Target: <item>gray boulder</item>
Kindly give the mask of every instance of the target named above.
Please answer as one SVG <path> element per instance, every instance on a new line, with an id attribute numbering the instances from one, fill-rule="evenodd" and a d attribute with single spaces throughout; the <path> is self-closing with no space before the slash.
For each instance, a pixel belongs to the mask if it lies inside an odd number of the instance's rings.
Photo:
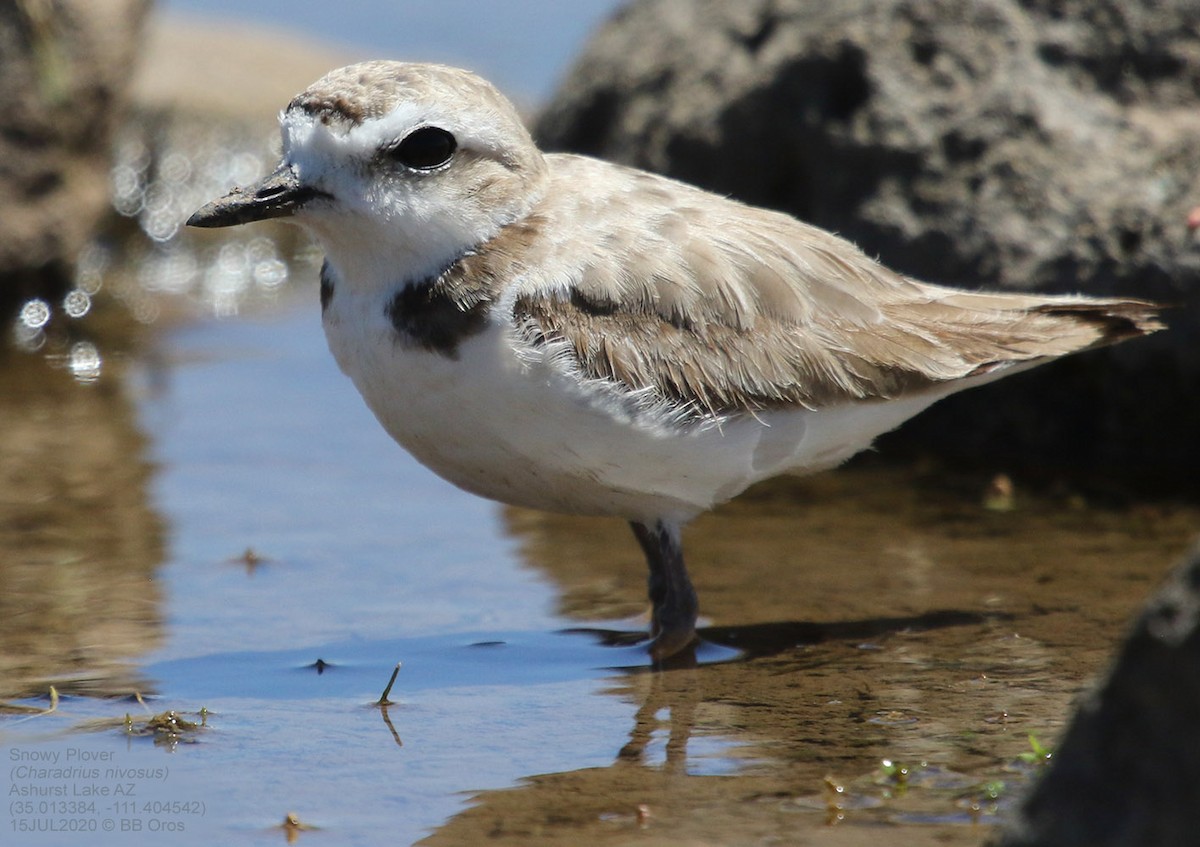
<path id="1" fill-rule="evenodd" d="M 123 114 L 132 67 L 150 0 L 58 0 L 54 3 L 14 0 L 0 4 L 0 88 L 5 94 L 5 108 L 0 111 L 0 249 L 0 313 L 30 296 L 56 297 L 67 291 L 73 262 L 109 209 L 109 150 L 113 133 Z"/>
<path id="2" fill-rule="evenodd" d="M 583 152 L 668 174 L 750 203 L 777 208 L 841 234 L 898 271 L 955 286 L 1130 295 L 1185 305 L 1167 316 L 1173 330 L 1150 339 L 1078 358 L 948 400 L 891 437 L 893 444 L 993 462 L 1046 462 L 1167 475 L 1200 461 L 1200 285 L 1200 243 L 1186 224 L 1200 193 L 1200 4 L 1173 0 L 1152 4 L 1000 0 L 966 3 L 937 0 L 739 0 L 644 0 L 627 6 L 599 31 L 537 123 L 537 137 L 547 149 Z"/>

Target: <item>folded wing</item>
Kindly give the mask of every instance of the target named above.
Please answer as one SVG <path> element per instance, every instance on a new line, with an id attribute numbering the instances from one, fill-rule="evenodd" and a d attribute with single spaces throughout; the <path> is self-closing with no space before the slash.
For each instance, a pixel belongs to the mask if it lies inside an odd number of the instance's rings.
<path id="1" fill-rule="evenodd" d="M 513 310 L 528 344 L 565 343 L 577 368 L 587 376 L 613 381 L 633 391 L 650 390 L 668 401 L 704 414 L 762 410 L 783 406 L 822 407 L 848 401 L 885 399 L 1022 363 L 1030 363 L 1160 330 L 1156 305 L 1140 300 L 968 292 L 922 283 L 890 271 L 844 240 L 784 215 L 741 205 L 675 182 L 607 165 L 628 184 L 612 191 L 613 173 L 601 173 L 608 200 L 576 213 L 579 236 L 572 244 L 552 244 L 539 265 L 553 272 L 520 289 Z M 586 192 L 591 163 L 575 176 L 577 197 L 605 194 L 600 184 Z"/>

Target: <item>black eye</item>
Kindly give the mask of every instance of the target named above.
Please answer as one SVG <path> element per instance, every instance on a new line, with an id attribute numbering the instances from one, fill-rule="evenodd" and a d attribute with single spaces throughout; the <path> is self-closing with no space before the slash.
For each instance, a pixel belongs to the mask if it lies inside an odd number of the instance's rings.
<path id="1" fill-rule="evenodd" d="M 447 163 L 457 148 L 457 142 L 452 134 L 440 128 L 431 126 L 416 129 L 396 145 L 388 150 L 389 157 L 410 168 L 420 170 L 429 170 L 437 168 Z"/>

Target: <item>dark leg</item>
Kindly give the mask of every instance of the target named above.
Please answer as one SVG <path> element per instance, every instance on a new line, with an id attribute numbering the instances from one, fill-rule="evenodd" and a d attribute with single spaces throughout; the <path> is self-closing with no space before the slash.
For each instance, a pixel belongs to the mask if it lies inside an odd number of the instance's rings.
<path id="1" fill-rule="evenodd" d="M 649 568 L 649 594 L 653 609 L 652 614 L 650 652 L 653 659 L 662 660 L 680 651 L 695 639 L 695 625 L 698 614 L 698 601 L 684 564 L 679 529 L 676 525 L 658 521 L 652 527 L 638 522 L 629 523 L 646 557 Z"/>

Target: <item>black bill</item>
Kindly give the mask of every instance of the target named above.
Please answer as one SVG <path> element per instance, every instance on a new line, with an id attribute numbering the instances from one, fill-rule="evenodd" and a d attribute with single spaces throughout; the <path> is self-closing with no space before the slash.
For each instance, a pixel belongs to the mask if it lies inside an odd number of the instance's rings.
<path id="1" fill-rule="evenodd" d="M 188 226 L 213 228 L 231 226 L 274 218 L 288 217 L 294 214 L 308 202 L 318 197 L 329 197 L 326 193 L 301 183 L 294 169 L 288 165 L 281 165 L 277 170 L 253 185 L 235 188 L 228 194 L 203 206 L 186 221 Z"/>

